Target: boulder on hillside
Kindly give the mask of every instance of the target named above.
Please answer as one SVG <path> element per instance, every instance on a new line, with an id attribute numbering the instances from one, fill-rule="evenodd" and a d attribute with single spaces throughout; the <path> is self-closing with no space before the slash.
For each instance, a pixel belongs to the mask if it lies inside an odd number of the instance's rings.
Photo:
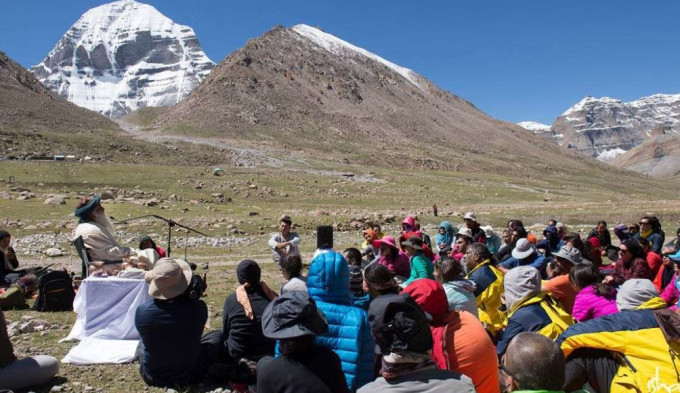
<path id="1" fill-rule="evenodd" d="M 43 200 L 43 204 L 50 205 L 62 205 L 66 204 L 64 195 L 48 195 L 44 201 Z"/>
<path id="2" fill-rule="evenodd" d="M 62 250 L 52 247 L 54 248 L 49 248 L 44 252 L 47 256 L 52 257 L 64 256 Z"/>

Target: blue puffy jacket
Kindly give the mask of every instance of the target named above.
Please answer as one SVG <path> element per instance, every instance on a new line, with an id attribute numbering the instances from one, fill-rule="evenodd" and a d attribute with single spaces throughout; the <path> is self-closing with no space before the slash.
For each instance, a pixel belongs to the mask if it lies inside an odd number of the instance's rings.
<path id="1" fill-rule="evenodd" d="M 340 357 L 342 367 L 350 391 L 354 391 L 369 382 L 373 381 L 374 363 L 374 344 L 366 311 L 353 305 L 349 281 L 349 267 L 341 253 L 329 252 L 317 256 L 312 262 L 309 270 L 307 286 L 309 294 L 316 302 L 318 308 L 325 314 L 329 327 L 328 333 L 315 339 L 316 343 L 331 349 Z"/>

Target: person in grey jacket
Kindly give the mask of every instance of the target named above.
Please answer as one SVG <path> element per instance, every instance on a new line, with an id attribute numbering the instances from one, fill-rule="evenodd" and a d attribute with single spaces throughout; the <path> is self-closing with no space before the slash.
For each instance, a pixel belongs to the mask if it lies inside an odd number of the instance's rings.
<path id="1" fill-rule="evenodd" d="M 279 228 L 280 232 L 273 234 L 268 243 L 269 247 L 273 249 L 272 257 L 279 267 L 282 259 L 286 259 L 293 256 L 301 256 L 298 248 L 300 241 L 299 235 L 295 232 L 291 232 L 292 224 L 291 216 L 284 215 L 280 220 L 280 226 Z"/>
<path id="2" fill-rule="evenodd" d="M 439 369 L 432 360 L 428 352 L 432 349 L 433 341 L 425 314 L 407 294 L 391 294 L 376 298 L 371 304 L 369 310 L 369 319 L 374 337 L 382 353 L 381 377 L 359 389 L 357 393 L 375 393 L 390 392 L 417 393 L 421 392 L 434 393 L 472 393 L 476 391 L 471 379 L 456 372 Z"/>

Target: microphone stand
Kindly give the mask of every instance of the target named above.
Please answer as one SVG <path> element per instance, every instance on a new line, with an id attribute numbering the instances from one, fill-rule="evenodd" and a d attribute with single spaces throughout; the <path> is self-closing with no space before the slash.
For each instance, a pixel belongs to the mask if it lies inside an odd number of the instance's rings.
<path id="1" fill-rule="evenodd" d="M 163 221 L 168 224 L 168 239 L 167 256 L 170 257 L 171 251 L 171 242 L 172 228 L 176 226 L 187 230 L 187 241 L 188 239 L 188 232 L 190 231 L 198 234 L 207 237 L 208 235 L 187 226 L 178 223 L 170 219 L 165 218 L 158 215 L 146 215 L 119 221 L 112 217 L 109 217 L 114 220 L 118 223 L 125 224 L 131 221 L 147 218 L 155 218 Z M 187 244 L 185 244 L 185 260 L 186 258 L 186 248 Z"/>

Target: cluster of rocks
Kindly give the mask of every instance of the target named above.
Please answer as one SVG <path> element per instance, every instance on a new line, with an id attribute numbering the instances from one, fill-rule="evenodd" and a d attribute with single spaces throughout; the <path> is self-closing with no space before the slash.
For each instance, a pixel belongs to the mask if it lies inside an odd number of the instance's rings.
<path id="1" fill-rule="evenodd" d="M 97 389 L 92 386 L 85 384 L 81 382 L 73 381 L 75 382 L 66 383 L 62 385 L 56 385 L 52 386 L 50 392 L 60 392 L 75 391 L 92 392 L 97 391 L 101 391 L 101 389 Z"/>
<path id="2" fill-rule="evenodd" d="M 69 327 L 65 325 L 54 324 L 44 320 L 35 318 L 31 316 L 25 315 L 22 316 L 20 321 L 12 322 L 8 321 L 7 328 L 8 336 L 11 338 L 17 337 L 21 334 L 25 334 L 37 332 L 40 332 L 41 336 L 45 335 L 51 330 L 55 330 L 68 329 Z"/>

